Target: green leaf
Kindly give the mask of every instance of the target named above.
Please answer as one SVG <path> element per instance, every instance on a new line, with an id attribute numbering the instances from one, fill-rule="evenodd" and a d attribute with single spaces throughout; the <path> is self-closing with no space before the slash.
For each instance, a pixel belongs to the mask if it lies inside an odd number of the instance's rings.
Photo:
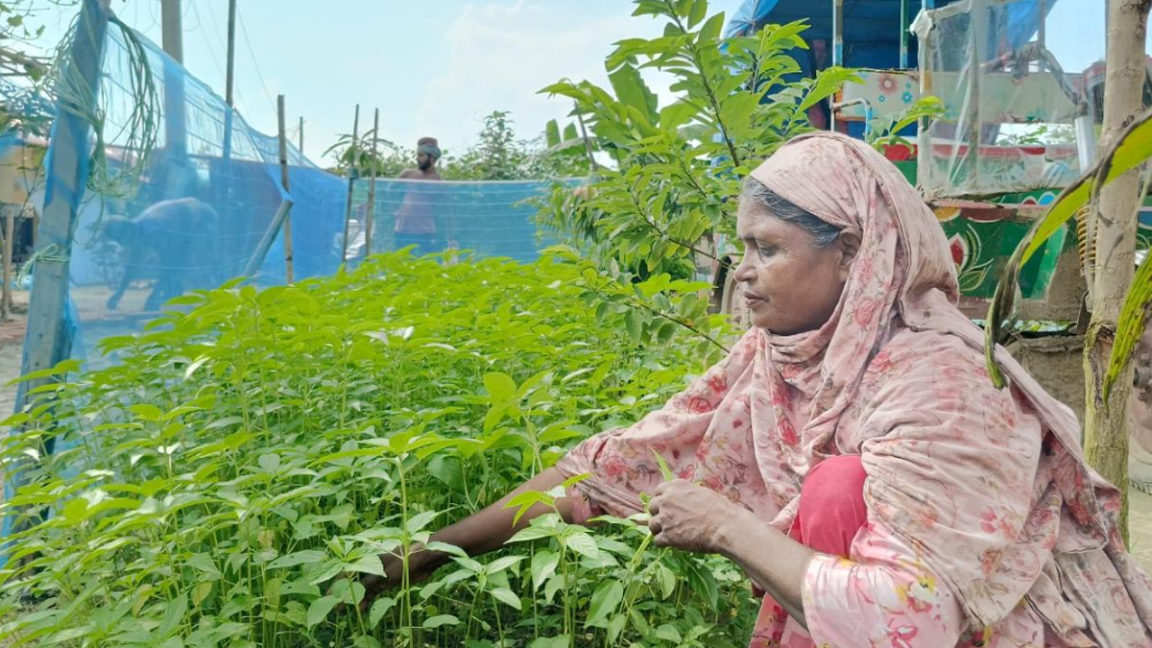
<path id="1" fill-rule="evenodd" d="M 556 120 L 552 119 L 547 122 L 545 128 L 545 143 L 547 147 L 553 147 L 560 143 L 562 138 L 561 138 L 559 126 Z"/>
<path id="2" fill-rule="evenodd" d="M 625 324 L 627 331 L 634 343 L 641 343 L 642 327 L 641 315 L 638 310 L 633 309 L 625 312 Z"/>
<path id="3" fill-rule="evenodd" d="M 837 67 L 830 67 L 819 72 L 813 84 L 795 110 L 795 114 L 801 114 L 818 103 L 834 95 L 844 83 L 852 82 L 861 83 L 860 77 L 853 70 Z"/>
<path id="4" fill-rule="evenodd" d="M 352 572 L 372 574 L 383 577 L 385 573 L 382 562 L 379 557 L 373 554 L 369 554 L 361 557 L 352 563 L 345 563 L 345 569 Z"/>
<path id="5" fill-rule="evenodd" d="M 486 566 L 485 571 L 489 574 L 495 574 L 504 571 L 520 562 L 524 559 L 524 556 L 504 556 L 493 561 Z"/>
<path id="6" fill-rule="evenodd" d="M 570 549 L 578 553 L 591 559 L 598 560 L 601 558 L 601 552 L 594 539 L 590 534 L 582 530 L 580 530 L 565 538 L 565 545 Z"/>
<path id="7" fill-rule="evenodd" d="M 664 480 L 666 482 L 674 481 L 677 477 L 669 467 L 664 457 L 653 448 L 651 451 L 658 465 Z"/>
<path id="8" fill-rule="evenodd" d="M 312 602 L 307 611 L 306 622 L 307 627 L 311 628 L 325 620 L 331 611 L 339 601 L 335 596 L 324 596 Z"/>
<path id="9" fill-rule="evenodd" d="M 356 637 L 353 643 L 354 648 L 381 648 L 381 645 L 378 640 L 371 636 L 367 635 L 361 635 Z"/>
<path id="10" fill-rule="evenodd" d="M 1152 253 L 1149 253 L 1138 268 L 1119 314 L 1117 331 L 1102 389 L 1104 399 L 1108 400 L 1112 386 L 1134 356 L 1136 347 L 1144 334 L 1152 307 Z"/>
<path id="11" fill-rule="evenodd" d="M 457 626 L 460 622 L 456 616 L 447 614 L 432 616 L 423 622 L 422 627 L 426 629 L 434 629 L 446 625 Z"/>
<path id="12" fill-rule="evenodd" d="M 686 574 L 689 585 L 694 593 L 698 596 L 702 596 L 704 600 L 709 606 L 714 607 L 718 604 L 719 596 L 718 585 L 710 569 L 693 560 L 688 565 Z"/>
<path id="13" fill-rule="evenodd" d="M 683 640 L 683 639 L 679 631 L 673 626 L 669 624 L 663 624 L 655 629 L 654 636 L 660 639 L 676 644 L 680 644 Z"/>
<path id="14" fill-rule="evenodd" d="M 657 118 L 658 98 L 649 88 L 636 67 L 629 64 L 624 64 L 618 69 L 608 75 L 611 84 L 617 96 L 621 102 L 638 110 L 648 123 L 654 122 Z"/>
<path id="15" fill-rule="evenodd" d="M 700 29 L 698 43 L 705 45 L 720 39 L 725 18 L 725 12 L 719 12 L 708 19 Z"/>
<path id="16" fill-rule="evenodd" d="M 693 28 L 706 18 L 708 6 L 707 0 L 693 0 L 688 16 L 688 20 L 687 25 L 689 29 Z"/>
<path id="17" fill-rule="evenodd" d="M 173 633 L 184 619 L 187 609 L 187 597 L 182 593 L 175 596 L 174 599 L 169 601 L 166 607 L 164 617 L 160 625 L 156 630 L 156 634 L 162 637 L 167 637 Z"/>
<path id="18" fill-rule="evenodd" d="M 539 589 L 545 581 L 555 573 L 559 562 L 559 556 L 551 551 L 542 550 L 536 552 L 533 556 L 530 569 L 534 591 Z"/>
<path id="19" fill-rule="evenodd" d="M 1101 187 L 1130 171 L 1152 156 L 1152 109 L 1142 114 L 1103 155 L 1095 167 L 1087 172 L 1074 184 L 1064 189 L 1041 219 L 1037 220 L 1023 238 L 1006 264 L 990 304 L 985 327 L 985 354 L 987 369 L 994 385 L 1001 388 L 1006 384 L 995 357 L 995 351 L 1005 318 L 1012 312 L 1020 268 L 1097 193 Z"/>
<path id="20" fill-rule="evenodd" d="M 663 564 L 658 564 L 656 570 L 656 577 L 660 588 L 660 592 L 662 599 L 666 600 L 674 593 L 676 585 L 676 576 L 673 571 Z"/>
<path id="21" fill-rule="evenodd" d="M 131 404 L 128 409 L 138 417 L 147 421 L 160 421 L 163 417 L 163 413 L 157 406 L 147 403 Z"/>
<path id="22" fill-rule="evenodd" d="M 620 581 L 615 579 L 610 579 L 602 582 L 593 593 L 590 602 L 588 616 L 585 623 L 586 627 L 603 623 L 616 609 L 623 597 L 624 589 Z"/>
<path id="23" fill-rule="evenodd" d="M 435 511 L 424 511 L 409 518 L 406 525 L 406 530 L 410 535 L 414 535 L 420 532 L 437 517 L 439 516 L 439 512 Z"/>
<path id="24" fill-rule="evenodd" d="M 397 602 L 392 598 L 384 596 L 376 599 L 371 606 L 369 612 L 369 628 L 376 628 L 383 617 Z"/>
<path id="25" fill-rule="evenodd" d="M 517 384 L 506 374 L 498 372 L 484 374 L 483 381 L 486 389 L 494 402 L 506 402 L 511 401 L 515 397 L 517 390 Z"/>
<path id="26" fill-rule="evenodd" d="M 316 564 L 324 561 L 327 557 L 326 552 L 315 550 L 304 550 L 282 556 L 272 561 L 268 566 L 270 569 L 293 567 L 305 564 Z"/>
<path id="27" fill-rule="evenodd" d="M 221 573 L 210 556 L 203 553 L 199 553 L 191 555 L 185 563 L 204 573 L 214 579 L 218 579 L 222 577 Z"/>
<path id="28" fill-rule="evenodd" d="M 497 588 L 490 590 L 490 594 L 499 601 L 519 611 L 522 609 L 522 604 L 519 597 L 509 589 L 505 588 Z"/>

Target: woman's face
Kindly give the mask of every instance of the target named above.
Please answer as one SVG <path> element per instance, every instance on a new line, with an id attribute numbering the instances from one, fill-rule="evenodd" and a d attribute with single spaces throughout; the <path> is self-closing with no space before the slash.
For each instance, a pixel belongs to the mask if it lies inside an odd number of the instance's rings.
<path id="1" fill-rule="evenodd" d="M 857 237 L 843 232 L 831 245 L 823 248 L 817 247 L 811 235 L 800 227 L 771 215 L 764 207 L 741 200 L 737 216 L 737 231 L 746 248 L 734 276 L 740 284 L 755 326 L 779 335 L 790 335 L 818 329 L 829 319 L 835 309 L 848 276 L 848 271 L 859 244 Z"/>

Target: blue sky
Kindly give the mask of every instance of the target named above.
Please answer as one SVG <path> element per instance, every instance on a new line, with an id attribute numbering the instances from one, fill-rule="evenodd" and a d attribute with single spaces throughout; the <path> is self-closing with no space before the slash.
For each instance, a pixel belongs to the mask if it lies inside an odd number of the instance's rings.
<path id="1" fill-rule="evenodd" d="M 615 41 L 625 37 L 654 35 L 662 25 L 646 17 L 631 18 L 632 2 L 620 0 L 238 0 L 240 23 L 237 32 L 237 106 L 249 123 L 268 134 L 276 131 L 275 95 L 285 93 L 290 129 L 294 132 L 298 116 L 305 117 L 305 154 L 321 164 L 321 154 L 340 133 L 350 132 L 355 103 L 361 103 L 361 127 L 370 122 L 373 107 L 381 108 L 381 136 L 410 145 L 424 134 L 438 136 L 444 149 L 459 151 L 474 143 L 483 116 L 495 109 L 510 110 L 520 137 L 536 136 L 549 118 L 562 117 L 570 107 L 565 101 L 535 94 L 541 87 L 565 77 L 605 82 L 603 61 Z M 1103 56 L 1103 0 L 1058 0 L 1048 22 L 1048 45 L 1068 71 L 1078 71 Z M 223 95 L 227 0 L 183 0 L 185 67 Z M 112 0 L 112 8 L 127 24 L 160 43 L 160 0 Z M 58 36 L 77 9 L 45 10 L 41 20 L 48 25 L 46 41 Z M 734 12 L 741 0 L 713 0 L 710 11 Z M 664 101 L 671 98 L 666 82 L 650 80 Z"/>

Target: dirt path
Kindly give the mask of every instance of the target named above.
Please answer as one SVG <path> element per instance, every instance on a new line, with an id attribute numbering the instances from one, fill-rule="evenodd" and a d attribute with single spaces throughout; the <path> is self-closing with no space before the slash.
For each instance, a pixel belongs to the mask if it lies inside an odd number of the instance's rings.
<path id="1" fill-rule="evenodd" d="M 10 321 L 0 322 L 0 421 L 6 418 L 14 412 L 16 387 L 7 383 L 19 377 L 22 358 L 22 350 L 25 332 L 28 293 L 24 291 L 16 291 L 14 295 L 14 308 L 17 312 L 10 315 Z"/>
<path id="2" fill-rule="evenodd" d="M 1133 488 L 1129 488 L 1129 516 L 1130 546 L 1133 554 L 1146 572 L 1152 575 L 1152 495 Z M 1152 484 L 1152 456 L 1134 447 L 1131 451 L 1129 466 L 1130 475 L 1133 479 Z"/>

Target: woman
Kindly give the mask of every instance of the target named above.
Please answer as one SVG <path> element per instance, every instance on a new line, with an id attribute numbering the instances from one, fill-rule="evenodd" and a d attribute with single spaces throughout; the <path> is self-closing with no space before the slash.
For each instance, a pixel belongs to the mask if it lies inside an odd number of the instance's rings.
<path id="1" fill-rule="evenodd" d="M 747 248 L 735 276 L 743 285 L 755 325 L 724 360 L 665 406 L 631 427 L 590 438 L 520 489 L 548 490 L 574 475 L 590 473 L 560 504 L 563 517 L 580 522 L 602 511 L 622 516 L 641 510 L 640 492 L 652 494 L 650 528 L 658 544 L 693 551 L 722 553 L 738 563 L 766 596 L 752 639 L 753 646 L 1152 646 L 1152 587 L 1127 554 L 1115 526 L 1120 494 L 1085 466 L 1074 413 L 1051 398 L 1005 352 L 998 355 L 1011 387 L 996 391 L 982 365 L 982 333 L 957 310 L 958 287 L 947 244 L 933 215 L 895 168 L 865 144 L 834 133 L 806 135 L 787 144 L 751 174 L 738 210 L 738 233 Z M 498 548 L 516 529 L 503 501 L 433 536 L 477 554 Z M 412 570 L 424 574 L 446 559 L 431 551 L 412 555 Z M 681 480 L 664 483 L 652 451 L 659 453 Z M 398 574 L 397 559 L 385 557 L 388 575 Z"/>

